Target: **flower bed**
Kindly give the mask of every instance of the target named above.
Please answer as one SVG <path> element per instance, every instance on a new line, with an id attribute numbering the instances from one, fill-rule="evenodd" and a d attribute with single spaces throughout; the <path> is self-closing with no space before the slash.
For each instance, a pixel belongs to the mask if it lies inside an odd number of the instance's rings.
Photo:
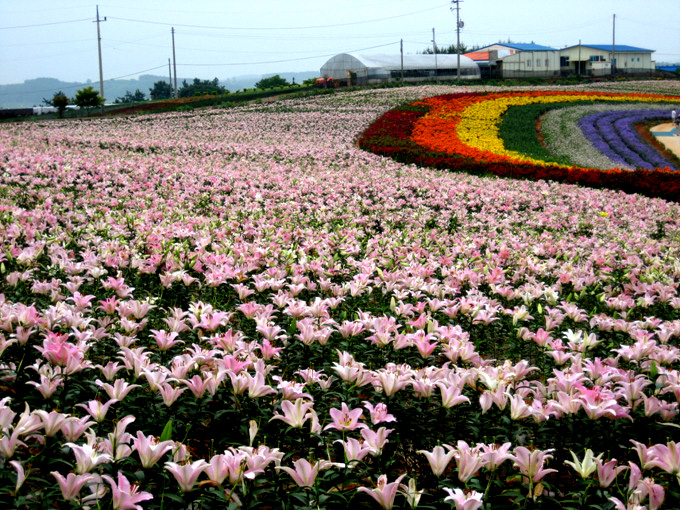
<path id="1" fill-rule="evenodd" d="M 585 116 L 579 121 L 579 125 L 588 139 L 598 148 L 616 161 L 638 168 L 652 169 L 662 167 L 676 169 L 673 163 L 660 155 L 655 149 L 646 143 L 635 129 L 635 125 L 651 120 L 665 120 L 669 117 L 666 109 L 657 111 L 651 110 L 641 110 L 606 112 L 596 113 Z"/>
<path id="2" fill-rule="evenodd" d="M 399 118 L 400 109 L 388 113 L 362 134 L 358 144 L 367 150 L 429 166 L 518 178 L 546 179 L 579 184 L 592 187 L 604 187 L 678 200 L 680 191 L 680 176 L 669 168 L 641 169 L 631 173 L 622 169 L 597 169 L 562 165 L 532 158 L 514 151 L 508 151 L 499 135 L 499 123 L 508 108 L 531 104 L 587 101 L 628 102 L 632 101 L 649 102 L 669 101 L 673 98 L 648 94 L 629 94 L 541 91 L 494 94 L 456 94 L 430 98 L 414 103 L 420 111 L 411 111 L 407 117 Z M 382 134 L 374 139 L 376 131 Z"/>
<path id="3" fill-rule="evenodd" d="M 388 108 L 443 91 L 441 87 L 361 92 L 267 105 L 138 118 L 6 125 L 0 143 L 0 507 L 5 508 L 392 508 L 490 508 L 645 505 L 679 507 L 676 427 L 679 400 L 680 274 L 680 206 L 663 200 L 542 181 L 491 179 L 419 168 L 367 153 L 354 146 L 355 136 Z M 387 116 L 395 123 L 371 128 L 396 153 L 417 149 L 412 140 L 393 135 L 423 113 L 421 104 Z"/>

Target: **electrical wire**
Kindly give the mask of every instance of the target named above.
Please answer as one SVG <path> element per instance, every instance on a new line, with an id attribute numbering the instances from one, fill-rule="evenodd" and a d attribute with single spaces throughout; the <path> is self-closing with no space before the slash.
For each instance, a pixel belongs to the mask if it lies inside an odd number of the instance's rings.
<path id="1" fill-rule="evenodd" d="M 226 66 L 250 65 L 280 63 L 300 61 L 321 58 L 326 58 L 332 56 L 337 55 L 337 51 L 335 53 L 290 59 L 275 60 L 254 62 L 251 61 L 238 63 L 206 64 L 183 64 L 177 63 L 177 66 L 192 67 L 196 67 L 215 66 L 217 67 Z M 344 53 L 351 53 L 395 45 L 400 43 L 397 41 L 391 43 L 343 52 Z"/>
<path id="2" fill-rule="evenodd" d="M 174 23 L 160 22 L 145 20 L 108 16 L 108 19 L 115 20 L 142 23 L 188 28 L 195 28 L 219 30 L 234 30 L 245 31 L 268 30 L 301 30 L 342 27 L 363 24 L 385 21 L 423 13 L 438 9 L 449 4 L 447 3 L 430 8 L 403 14 L 376 19 L 336 24 L 307 26 L 291 27 L 240 27 L 218 26 L 201 25 Z"/>
<path id="3" fill-rule="evenodd" d="M 163 68 L 167 68 L 167 63 L 159 66 L 155 67 L 116 77 L 103 80 L 105 83 L 124 78 L 141 74 L 147 72 Z M 66 90 L 77 89 L 83 87 L 83 83 L 78 84 L 70 86 L 56 87 L 35 91 L 31 91 L 31 93 L 40 93 L 51 92 L 58 88 L 60 91 Z M 16 92 L 10 92 L 8 93 L 0 93 L 0 96 L 16 95 Z"/>
<path id="4" fill-rule="evenodd" d="M 46 23 L 18 26 L 0 27 L 0 30 L 18 29 L 38 27 L 41 27 L 53 25 L 73 23 L 80 22 L 89 21 L 93 20 L 90 18 L 84 18 L 82 19 L 70 20 Z"/>

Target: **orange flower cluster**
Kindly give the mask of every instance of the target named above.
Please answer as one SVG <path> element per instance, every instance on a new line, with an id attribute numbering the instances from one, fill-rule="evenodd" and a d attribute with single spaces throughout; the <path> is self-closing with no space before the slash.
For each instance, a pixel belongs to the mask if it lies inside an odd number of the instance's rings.
<path id="1" fill-rule="evenodd" d="M 489 94 L 475 94 L 432 97 L 422 102 L 430 107 L 429 113 L 420 118 L 414 125 L 411 138 L 415 142 L 429 151 L 435 151 L 487 162 L 528 162 L 542 165 L 555 166 L 559 165 L 529 158 L 516 152 L 506 150 L 499 135 L 499 126 L 503 115 L 510 106 L 524 105 L 534 103 L 575 102 L 589 100 L 624 102 L 646 102 L 669 101 L 669 97 L 649 94 L 625 94 L 594 92 L 557 91 L 529 91 Z"/>

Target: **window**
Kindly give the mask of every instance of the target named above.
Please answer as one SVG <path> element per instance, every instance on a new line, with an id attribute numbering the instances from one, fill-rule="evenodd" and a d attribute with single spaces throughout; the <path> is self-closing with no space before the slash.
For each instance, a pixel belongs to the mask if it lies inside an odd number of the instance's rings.
<path id="1" fill-rule="evenodd" d="M 570 63 L 569 57 L 567 56 L 561 56 L 560 59 L 560 66 L 563 67 L 568 67 Z"/>
<path id="2" fill-rule="evenodd" d="M 527 67 L 532 67 L 532 60 L 530 59 L 529 58 L 526 62 Z"/>
<path id="3" fill-rule="evenodd" d="M 546 68 L 549 67 L 550 63 L 549 65 L 549 59 L 546 58 L 545 61 L 545 66 Z"/>

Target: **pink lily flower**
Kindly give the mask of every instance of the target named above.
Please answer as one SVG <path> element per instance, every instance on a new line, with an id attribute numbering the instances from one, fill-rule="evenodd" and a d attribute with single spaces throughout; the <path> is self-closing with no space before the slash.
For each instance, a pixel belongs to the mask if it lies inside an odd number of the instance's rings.
<path id="1" fill-rule="evenodd" d="M 112 478 L 107 475 L 102 475 L 102 478 L 108 482 L 111 487 L 112 493 L 113 510 L 142 510 L 142 506 L 137 504 L 138 502 L 153 499 L 153 496 L 149 493 L 144 491 L 140 492 L 138 485 L 131 485 L 128 479 L 119 471 L 117 484 Z"/>
<path id="2" fill-rule="evenodd" d="M 169 333 L 164 330 L 151 330 L 152 336 L 156 342 L 160 351 L 164 352 L 167 351 L 175 345 L 177 344 L 184 343 L 182 340 L 177 340 L 179 333 L 175 331 Z"/>
<path id="3" fill-rule="evenodd" d="M 80 491 L 84 485 L 94 478 L 92 474 L 80 474 L 70 473 L 65 477 L 58 472 L 52 470 L 51 474 L 56 479 L 61 491 L 63 499 L 66 501 L 77 501 L 79 498 Z"/>
<path id="4" fill-rule="evenodd" d="M 379 455 L 382 451 L 384 445 L 388 442 L 387 437 L 392 431 L 392 429 L 386 429 L 384 426 L 375 431 L 365 428 L 361 430 L 361 434 L 364 440 L 366 445 L 372 449 L 372 455 Z"/>
<path id="5" fill-rule="evenodd" d="M 17 447 L 22 446 L 27 446 L 23 442 L 18 439 L 20 435 L 20 430 L 15 429 L 11 435 L 3 435 L 0 439 L 0 454 L 7 459 L 11 458 L 14 454 Z"/>
<path id="6" fill-rule="evenodd" d="M 452 489 L 445 487 L 444 489 L 449 495 L 443 501 L 453 501 L 456 510 L 478 510 L 483 504 L 482 498 L 483 494 L 479 492 L 473 491 L 466 494 L 464 491 L 458 488 Z"/>
<path id="7" fill-rule="evenodd" d="M 185 391 L 189 388 L 185 388 L 173 387 L 169 382 L 164 382 L 159 385 L 158 389 L 163 399 L 164 404 L 168 407 L 172 406 L 179 396 Z"/>
<path id="8" fill-rule="evenodd" d="M 421 453 L 425 455 L 435 476 L 440 477 L 445 471 L 448 465 L 456 453 L 454 448 L 448 445 L 444 445 L 446 449 L 442 446 L 437 445 L 432 451 L 420 450 L 416 453 Z"/>
<path id="9" fill-rule="evenodd" d="M 380 475 L 376 483 L 376 487 L 372 489 L 369 489 L 365 487 L 360 487 L 356 490 L 359 492 L 364 492 L 368 494 L 386 510 L 391 510 L 394 506 L 394 501 L 399 488 L 399 484 L 406 475 L 401 475 L 394 482 L 388 483 L 386 475 Z"/>
<path id="10" fill-rule="evenodd" d="M 132 389 L 136 388 L 141 386 L 137 384 L 131 384 L 127 383 L 124 379 L 115 379 L 113 386 L 112 384 L 105 383 L 100 380 L 98 378 L 95 382 L 96 385 L 103 388 L 111 399 L 118 401 L 122 401 L 128 394 Z"/>
<path id="11" fill-rule="evenodd" d="M 283 466 L 277 466 L 276 469 L 286 471 L 299 487 L 312 487 L 320 470 L 329 468 L 331 465 L 330 461 L 320 460 L 313 464 L 305 459 L 299 459 L 293 463 L 294 468 Z"/>
<path id="12" fill-rule="evenodd" d="M 257 398 L 274 393 L 278 393 L 272 387 L 266 384 L 265 385 L 264 376 L 261 372 L 257 372 L 254 377 L 246 372 L 245 374 L 248 380 L 248 394 L 250 398 Z"/>
<path id="13" fill-rule="evenodd" d="M 31 385 L 36 387 L 41 394 L 45 399 L 50 399 L 59 387 L 61 387 L 64 379 L 61 377 L 48 377 L 43 374 L 40 374 L 40 383 L 33 381 L 29 381 L 25 384 Z"/>
<path id="14" fill-rule="evenodd" d="M 165 462 L 165 468 L 173 474 L 183 492 L 188 492 L 192 490 L 199 476 L 207 469 L 208 465 L 202 458 L 194 462 L 182 465 L 172 462 Z"/>
<path id="15" fill-rule="evenodd" d="M 15 469 L 17 473 L 16 480 L 15 489 L 13 493 L 16 496 L 19 490 L 23 484 L 26 478 L 27 474 L 26 474 L 22 464 L 18 461 L 14 460 L 8 463 Z"/>
<path id="16" fill-rule="evenodd" d="M 441 392 L 442 406 L 447 409 L 451 408 L 464 402 L 470 403 L 470 400 L 467 396 L 461 395 L 462 388 L 458 385 L 441 381 L 439 381 L 434 384 L 439 388 Z"/>
<path id="17" fill-rule="evenodd" d="M 397 420 L 393 415 L 388 413 L 387 406 L 383 403 L 379 403 L 374 406 L 369 402 L 365 401 L 363 403 L 365 408 L 368 410 L 370 415 L 372 424 L 374 425 L 385 422 L 393 422 Z"/>
<path id="18" fill-rule="evenodd" d="M 363 411 L 359 408 L 350 410 L 344 401 L 341 405 L 341 410 L 332 407 L 329 412 L 333 421 L 324 428 L 324 430 L 333 429 L 341 431 L 349 431 L 364 428 L 368 428 L 367 425 L 357 422 L 363 416 Z"/>
<path id="19" fill-rule="evenodd" d="M 281 401 L 281 408 L 284 414 L 282 415 L 276 413 L 270 420 L 270 421 L 278 419 L 283 421 L 293 428 L 301 428 L 307 420 L 312 419 L 313 408 L 314 402 L 307 402 L 301 398 L 297 398 L 294 404 L 288 400 Z"/>
<path id="20" fill-rule="evenodd" d="M 465 441 L 458 441 L 455 451 L 455 456 L 457 463 L 458 477 L 461 482 L 465 482 L 475 474 L 483 466 L 484 462 L 483 458 L 478 447 L 471 448 Z"/>
<path id="21" fill-rule="evenodd" d="M 343 447 L 345 455 L 345 460 L 348 464 L 354 461 L 360 461 L 374 450 L 372 448 L 354 438 L 349 438 L 344 441 L 339 439 L 335 441 L 341 443 Z"/>
<path id="22" fill-rule="evenodd" d="M 97 448 L 92 443 L 88 443 L 83 445 L 79 445 L 68 442 L 64 444 L 71 448 L 76 458 L 76 472 L 79 474 L 89 473 L 93 468 L 100 464 L 110 462 L 113 460 L 110 454 L 100 454 Z"/>
<path id="23" fill-rule="evenodd" d="M 63 422 L 60 430 L 67 441 L 74 442 L 78 440 L 86 430 L 96 423 L 91 421 L 89 416 L 85 416 L 81 418 L 69 417 Z"/>
<path id="24" fill-rule="evenodd" d="M 96 400 L 92 400 L 85 404 L 77 404 L 77 406 L 85 409 L 92 417 L 97 423 L 101 423 L 105 418 L 109 407 L 114 403 L 119 401 L 115 399 L 111 399 L 104 404 L 100 401 Z"/>
<path id="25" fill-rule="evenodd" d="M 532 451 L 525 447 L 520 447 L 515 448 L 513 458 L 515 467 L 519 469 L 521 473 L 527 477 L 534 483 L 538 482 L 546 475 L 553 472 L 558 472 L 554 469 L 544 469 L 544 461 L 553 457 L 549 454 L 553 449 L 543 451 L 536 449 Z"/>
<path id="26" fill-rule="evenodd" d="M 69 417 L 69 415 L 60 413 L 56 411 L 47 412 L 43 410 L 37 410 L 33 413 L 38 415 L 42 421 L 45 435 L 48 437 L 53 437 L 56 433 L 60 431 L 62 426 Z"/>
<path id="27" fill-rule="evenodd" d="M 174 447 L 174 442 L 169 440 L 158 443 L 156 438 L 153 436 L 145 436 L 142 431 L 138 431 L 133 441 L 134 448 L 138 454 L 143 467 L 148 468 L 154 465 L 170 450 Z"/>
<path id="28" fill-rule="evenodd" d="M 613 459 L 607 462 L 604 462 L 599 459 L 596 459 L 597 467 L 597 476 L 600 487 L 604 488 L 609 487 L 619 474 L 620 473 L 629 468 L 626 466 L 617 466 L 617 460 Z"/>
<path id="29" fill-rule="evenodd" d="M 234 462 L 235 455 L 229 451 L 224 454 L 214 455 L 209 461 L 207 466 L 205 472 L 211 482 L 220 487 L 228 476 L 233 485 L 239 482 L 243 471 L 242 467 L 244 462 L 243 455 L 239 454 Z"/>
<path id="30" fill-rule="evenodd" d="M 651 454 L 651 460 L 645 464 L 645 467 L 656 467 L 670 474 L 676 475 L 680 483 L 680 444 L 670 440 L 666 445 L 662 444 L 658 444 L 651 447 L 649 450 Z"/>
<path id="31" fill-rule="evenodd" d="M 481 444 L 479 446 L 481 450 L 481 457 L 483 461 L 485 469 L 489 471 L 495 471 L 504 461 L 513 459 L 513 455 L 508 453 L 511 446 L 511 442 L 507 442 L 502 445 L 492 444 L 491 445 Z"/>

